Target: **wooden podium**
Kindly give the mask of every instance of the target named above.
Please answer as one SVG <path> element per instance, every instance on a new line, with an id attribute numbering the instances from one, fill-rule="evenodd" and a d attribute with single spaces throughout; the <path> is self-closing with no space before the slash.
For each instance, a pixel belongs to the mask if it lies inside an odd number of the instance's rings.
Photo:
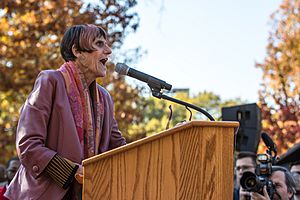
<path id="1" fill-rule="evenodd" d="M 193 121 L 185 124 L 156 134 L 93 157 L 83 161 L 84 172 L 83 195 L 84 200 L 94 199 L 95 200 L 101 199 L 110 200 L 175 200 L 179 199 L 188 200 L 192 200 L 233 199 L 233 173 L 234 137 L 235 129 L 239 127 L 239 122 L 221 122 L 199 121 Z"/>

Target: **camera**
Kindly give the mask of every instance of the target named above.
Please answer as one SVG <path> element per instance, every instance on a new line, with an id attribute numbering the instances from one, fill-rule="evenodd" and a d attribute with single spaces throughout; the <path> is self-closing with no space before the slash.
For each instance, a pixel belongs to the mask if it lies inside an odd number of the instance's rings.
<path id="1" fill-rule="evenodd" d="M 246 191 L 251 192 L 257 192 L 263 195 L 263 187 L 266 186 L 267 191 L 270 198 L 271 199 L 273 198 L 275 191 L 275 186 L 271 180 L 268 178 L 271 176 L 272 172 L 272 166 L 275 162 L 275 159 L 277 155 L 276 146 L 269 136 L 265 133 L 262 133 L 262 138 L 268 149 L 266 154 L 258 154 L 257 157 L 257 166 L 255 172 L 256 173 L 248 172 L 244 172 L 241 178 L 240 183 L 240 184 Z"/>
<path id="2" fill-rule="evenodd" d="M 270 198 L 272 199 L 275 191 L 275 186 L 272 181 L 268 178 L 272 173 L 272 160 L 268 154 L 258 154 L 257 157 L 257 165 L 256 169 L 254 173 L 248 171 L 243 173 L 243 174 L 240 181 L 241 186 L 247 191 L 252 192 L 257 192 L 261 194 L 263 194 L 263 187 L 266 186 L 267 191 Z"/>

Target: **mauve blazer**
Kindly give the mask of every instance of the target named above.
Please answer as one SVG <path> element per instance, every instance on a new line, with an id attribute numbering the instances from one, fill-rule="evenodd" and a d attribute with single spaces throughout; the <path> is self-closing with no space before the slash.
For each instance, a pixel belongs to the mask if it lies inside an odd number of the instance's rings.
<path id="1" fill-rule="evenodd" d="M 42 173 L 45 168 L 54 155 L 57 154 L 76 163 L 80 163 L 84 158 L 83 154 L 77 133 L 66 90 L 63 76 L 59 71 L 51 70 L 41 71 L 36 81 L 33 89 L 21 110 L 16 136 L 17 151 L 21 162 L 21 166 L 7 189 L 5 194 L 10 200 L 19 199 L 43 199 L 47 200 L 58 199 L 62 199 L 66 191 L 57 185 L 53 180 Z M 101 124 L 102 130 L 99 151 L 101 153 L 119 146 L 126 144 L 125 140 L 121 135 L 114 117 L 113 102 L 110 95 L 104 88 L 97 84 L 98 89 L 102 92 L 104 100 L 104 113 L 101 117 Z"/>

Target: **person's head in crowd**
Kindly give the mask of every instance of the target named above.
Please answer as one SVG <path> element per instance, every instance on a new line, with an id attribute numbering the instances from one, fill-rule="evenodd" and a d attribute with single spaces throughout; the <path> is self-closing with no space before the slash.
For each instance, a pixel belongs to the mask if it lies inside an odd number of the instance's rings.
<path id="1" fill-rule="evenodd" d="M 300 174 L 300 159 L 299 161 L 293 162 L 290 164 L 290 173 L 291 171 L 293 175 L 293 173 L 296 174 Z"/>
<path id="2" fill-rule="evenodd" d="M 272 169 L 272 173 L 270 177 L 269 178 L 273 183 L 275 187 L 275 191 L 272 200 L 293 200 L 294 198 L 296 184 L 291 173 L 285 168 L 280 166 L 273 166 Z M 251 192 L 251 198 L 257 200 L 270 199 L 270 198 L 267 192 L 266 187 L 264 187 L 263 191 L 263 195 L 255 192 Z"/>
<path id="3" fill-rule="evenodd" d="M 294 198 L 296 200 L 300 200 L 300 161 L 296 161 L 296 162 L 291 163 L 290 168 L 290 172 L 291 172 L 296 183 L 296 192 Z"/>
<path id="4" fill-rule="evenodd" d="M 6 166 L 2 164 L 0 164 L 0 183 L 3 182 L 7 181 L 6 180 L 6 175 L 5 177 L 6 170 Z"/>
<path id="5" fill-rule="evenodd" d="M 236 187 L 239 187 L 240 185 L 240 180 L 242 176 L 242 175 L 245 171 L 249 171 L 254 173 L 255 172 L 256 164 L 256 154 L 252 152 L 244 151 L 242 151 L 237 154 L 235 169 L 236 177 Z"/>
<path id="6" fill-rule="evenodd" d="M 18 157 L 13 157 L 7 162 L 6 177 L 9 184 L 15 175 L 20 165 L 20 162 Z"/>

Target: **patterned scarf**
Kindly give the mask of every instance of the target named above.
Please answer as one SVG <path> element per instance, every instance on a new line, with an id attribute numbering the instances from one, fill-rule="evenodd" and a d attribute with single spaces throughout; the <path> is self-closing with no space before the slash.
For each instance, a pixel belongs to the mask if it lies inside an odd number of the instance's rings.
<path id="1" fill-rule="evenodd" d="M 100 117 L 103 116 L 104 110 L 103 101 L 103 97 L 101 93 L 97 88 L 95 81 L 90 84 L 94 84 L 91 92 L 95 98 L 90 99 L 89 88 L 83 75 L 80 71 L 76 66 L 74 62 L 70 61 L 65 63 L 58 69 L 62 74 L 64 78 L 69 101 L 74 120 L 76 126 L 77 132 L 84 154 L 84 158 L 88 158 L 98 154 L 100 139 L 101 136 Z"/>

